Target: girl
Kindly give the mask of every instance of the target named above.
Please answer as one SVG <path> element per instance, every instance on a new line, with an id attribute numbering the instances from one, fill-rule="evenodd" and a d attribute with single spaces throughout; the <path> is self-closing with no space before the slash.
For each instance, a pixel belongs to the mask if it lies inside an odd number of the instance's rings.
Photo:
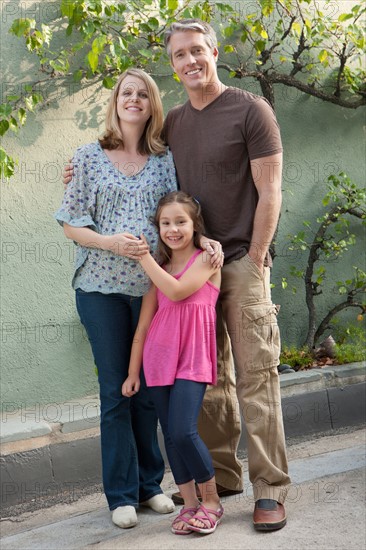
<path id="1" fill-rule="evenodd" d="M 101 444 L 104 489 L 112 515 L 112 521 L 121 528 L 133 527 L 137 522 L 136 508 L 142 504 L 160 513 L 168 513 L 174 510 L 174 502 L 164 495 L 160 486 L 164 472 L 164 462 L 157 442 L 157 415 L 148 395 L 144 378 L 141 373 L 141 391 L 131 400 L 122 396 L 119 388 L 128 373 L 131 344 L 138 320 L 142 298 L 151 283 L 138 262 L 139 255 L 147 252 L 148 247 L 135 236 L 145 232 L 152 248 L 156 248 L 158 239 L 157 231 L 150 218 L 154 215 L 159 198 L 176 188 L 175 170 L 171 153 L 162 142 L 163 109 L 157 85 L 149 75 L 138 69 L 128 69 L 120 77 L 111 95 L 106 116 L 106 131 L 100 140 L 78 148 L 74 158 L 75 168 L 72 181 L 67 188 L 62 205 L 55 217 L 63 225 L 65 236 L 77 242 L 76 268 L 73 280 L 78 312 L 89 338 L 98 372 L 101 408 Z"/>
<path id="2" fill-rule="evenodd" d="M 140 370 L 143 362 L 147 385 L 156 408 L 164 436 L 167 454 L 174 477 L 184 500 L 184 506 L 173 522 L 172 531 L 176 534 L 186 535 L 193 531 L 206 534 L 214 532 L 224 513 L 216 489 L 213 465 L 209 452 L 197 432 L 197 421 L 207 384 L 216 384 L 215 305 L 218 297 L 221 276 L 218 268 L 213 267 L 207 255 L 200 247 L 203 224 L 199 202 L 182 192 L 172 192 L 159 201 L 155 222 L 159 229 L 161 251 L 166 263 L 162 269 L 149 253 L 140 257 L 140 263 L 154 284 L 144 297 L 139 321 L 131 351 L 129 374 L 122 387 L 122 395 L 129 397 L 135 396 L 140 390 Z M 202 498 L 201 506 L 196 496 L 195 482 L 197 482 Z"/>

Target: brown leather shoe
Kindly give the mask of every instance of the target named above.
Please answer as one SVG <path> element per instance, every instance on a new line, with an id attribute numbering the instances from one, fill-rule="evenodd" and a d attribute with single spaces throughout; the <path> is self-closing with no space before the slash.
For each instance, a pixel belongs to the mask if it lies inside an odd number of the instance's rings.
<path id="1" fill-rule="evenodd" d="M 286 525 L 286 515 L 284 506 L 273 499 L 259 499 L 255 504 L 255 508 L 253 516 L 253 522 L 255 530 L 264 531 L 269 531 L 281 529 Z"/>
<path id="2" fill-rule="evenodd" d="M 218 484 L 216 484 L 217 493 L 220 498 L 234 495 L 243 493 L 243 489 L 234 490 L 228 489 Z M 175 504 L 181 505 L 185 503 L 182 497 L 180 492 L 176 492 L 171 495 L 171 498 Z M 199 489 L 197 485 L 197 483 L 195 486 L 196 490 L 196 494 L 199 501 L 201 501 L 201 497 Z"/>

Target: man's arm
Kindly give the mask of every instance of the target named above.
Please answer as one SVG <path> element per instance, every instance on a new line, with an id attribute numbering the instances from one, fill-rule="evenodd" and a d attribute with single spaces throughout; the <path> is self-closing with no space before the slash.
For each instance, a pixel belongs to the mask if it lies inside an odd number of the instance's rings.
<path id="1" fill-rule="evenodd" d="M 254 181 L 259 197 L 254 219 L 253 231 L 251 243 L 248 253 L 250 257 L 256 264 L 262 273 L 263 272 L 264 260 L 276 229 L 279 217 L 282 199 L 281 185 L 282 179 L 282 153 L 278 153 L 270 156 L 254 159 L 251 163 L 251 168 Z"/>
<path id="2" fill-rule="evenodd" d="M 72 179 L 74 173 L 74 169 L 71 158 L 68 163 L 64 165 L 64 170 L 62 176 L 64 188 L 66 189 L 68 184 L 69 184 Z"/>
<path id="3" fill-rule="evenodd" d="M 222 246 L 220 242 L 214 240 L 202 235 L 200 242 L 200 247 L 208 253 L 210 257 L 210 261 L 212 266 L 216 268 L 222 268 L 224 261 L 224 254 L 222 250 Z"/>

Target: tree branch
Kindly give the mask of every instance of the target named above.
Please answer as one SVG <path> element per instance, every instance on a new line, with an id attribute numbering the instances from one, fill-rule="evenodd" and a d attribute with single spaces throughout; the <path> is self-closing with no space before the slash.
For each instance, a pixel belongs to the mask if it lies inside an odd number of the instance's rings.
<path id="1" fill-rule="evenodd" d="M 339 98 L 341 93 L 341 80 L 346 62 L 347 60 L 347 56 L 345 55 L 347 47 L 346 41 L 343 45 L 342 52 L 340 55 L 340 65 L 337 76 L 337 82 L 336 89 L 334 93 L 335 96 Z"/>
<path id="2" fill-rule="evenodd" d="M 337 305 L 330 310 L 319 325 L 315 333 L 314 338 L 315 343 L 325 331 L 330 328 L 330 322 L 333 317 L 339 312 L 350 307 L 355 307 L 360 308 L 362 313 L 365 313 L 366 309 L 364 305 L 359 302 L 355 302 L 348 299 Z"/>
<path id="3" fill-rule="evenodd" d="M 310 84 L 304 83 L 289 75 L 285 75 L 274 72 L 268 77 L 273 83 L 280 83 L 286 86 L 295 88 L 307 94 L 327 102 L 330 102 L 339 106 L 347 108 L 356 109 L 361 106 L 366 105 L 366 95 L 357 100 L 348 99 L 344 99 L 337 97 L 333 94 L 329 94 L 317 89 Z"/>
<path id="4" fill-rule="evenodd" d="M 269 73 L 265 73 L 262 71 L 247 71 L 240 68 L 234 68 L 226 63 L 219 63 L 218 68 L 226 69 L 226 71 L 235 73 L 235 78 L 242 79 L 240 78 L 252 77 L 258 80 L 261 86 L 263 92 L 263 83 L 265 79 L 265 86 L 272 90 L 273 84 L 282 84 L 289 87 L 293 87 L 307 94 L 327 102 L 329 102 L 342 107 L 356 109 L 361 106 L 366 105 L 366 94 L 357 100 L 349 99 L 345 99 L 338 97 L 333 93 L 326 93 L 309 84 L 302 82 L 290 75 L 282 74 L 275 71 Z M 265 96 L 267 99 L 272 96 L 272 91 Z M 274 105 L 274 97 L 270 104 Z"/>
<path id="5" fill-rule="evenodd" d="M 293 63 L 292 61 L 293 68 L 290 74 L 291 77 L 294 77 L 299 71 L 300 73 L 303 67 L 303 65 L 297 61 L 305 49 L 306 51 L 310 47 L 305 45 L 305 38 L 303 29 L 300 38 L 299 45 L 297 50 L 293 55 Z"/>

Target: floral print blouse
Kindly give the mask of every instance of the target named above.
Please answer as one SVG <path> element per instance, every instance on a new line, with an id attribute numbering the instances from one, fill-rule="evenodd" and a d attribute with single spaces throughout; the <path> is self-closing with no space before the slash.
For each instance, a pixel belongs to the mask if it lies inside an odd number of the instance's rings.
<path id="1" fill-rule="evenodd" d="M 150 219 L 155 212 L 159 199 L 168 193 L 177 189 L 176 175 L 172 155 L 169 149 L 161 155 L 150 155 L 142 170 L 135 175 L 127 176 L 121 173 L 107 156 L 97 141 L 77 149 L 73 159 L 74 175 L 65 192 L 61 207 L 55 214 L 56 219 L 62 226 L 63 222 L 75 227 L 87 227 L 103 235 L 110 235 L 127 232 L 139 237 L 143 232 L 153 252 L 157 249 L 158 235 L 157 230 Z M 139 263 L 109 251 L 77 245 L 75 272 L 72 283 L 74 289 L 79 288 L 87 292 L 120 293 L 132 296 L 141 296 L 147 292 L 150 284 L 149 280 Z"/>

